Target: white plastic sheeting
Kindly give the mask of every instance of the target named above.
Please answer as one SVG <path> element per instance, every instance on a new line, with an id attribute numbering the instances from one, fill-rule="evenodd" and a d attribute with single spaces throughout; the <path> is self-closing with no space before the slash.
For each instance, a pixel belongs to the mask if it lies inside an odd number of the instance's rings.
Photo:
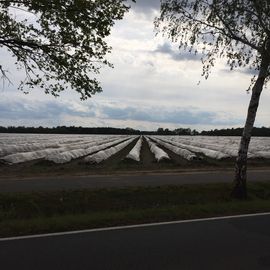
<path id="1" fill-rule="evenodd" d="M 171 144 L 162 140 L 158 139 L 155 137 L 151 137 L 154 141 L 163 146 L 167 149 L 184 158 L 185 159 L 189 160 L 193 160 L 197 158 L 197 156 L 193 153 L 186 149 L 181 148 L 177 146 Z"/>
<path id="2" fill-rule="evenodd" d="M 105 149 L 115 144 L 122 142 L 128 138 L 126 136 L 125 138 L 117 139 L 118 140 L 113 139 L 112 141 L 110 138 L 109 142 L 105 143 L 104 142 L 104 141 L 100 143 L 97 143 L 93 146 L 87 147 L 89 148 L 75 149 L 70 151 L 66 151 L 58 154 L 56 155 L 53 154 L 46 157 L 46 159 L 54 162 L 55 163 L 65 163 L 69 162 L 74 159 L 75 159 L 92 154 L 92 153 L 97 152 L 101 150 Z"/>
<path id="3" fill-rule="evenodd" d="M 176 137 L 171 136 L 169 140 L 176 142 L 201 148 L 206 148 L 212 150 L 218 151 L 226 154 L 232 157 L 238 157 L 238 150 L 240 139 L 239 137 L 218 137 L 216 136 L 212 137 L 204 136 L 206 137 L 200 136 L 191 137 L 185 136 L 174 136 Z M 254 137 L 251 141 L 248 154 L 248 158 L 269 158 L 270 148 L 270 138 L 262 138 Z"/>
<path id="4" fill-rule="evenodd" d="M 238 154 L 238 150 L 240 141 L 240 137 L 226 136 L 173 136 L 169 136 L 169 139 L 176 142 L 185 144 L 198 147 L 205 148 L 222 152 L 232 157 L 236 157 Z M 249 148 L 248 158 L 269 158 L 270 146 L 270 137 L 252 137 Z"/>
<path id="5" fill-rule="evenodd" d="M 215 159 L 219 159 L 217 160 L 228 158 L 230 157 L 230 155 L 223 153 L 219 151 L 212 150 L 205 148 L 198 147 L 181 143 L 179 143 L 175 141 L 170 141 L 163 139 L 161 140 L 166 141 L 172 143 L 172 144 L 181 148 L 186 149 L 192 152 L 197 153 L 201 153 L 208 157 Z"/>
<path id="6" fill-rule="evenodd" d="M 160 148 L 153 142 L 147 137 L 145 137 L 148 144 L 151 152 L 154 154 L 155 158 L 158 162 L 165 159 L 170 159 L 170 158 L 167 153 Z"/>
<path id="7" fill-rule="evenodd" d="M 220 144 L 216 144 L 209 142 L 206 141 L 202 142 L 200 140 L 196 141 L 190 140 L 190 141 L 186 139 L 187 140 L 182 140 L 178 141 L 174 140 L 173 141 L 182 143 L 183 144 L 192 146 L 200 148 L 204 148 L 224 153 L 230 156 L 231 157 L 236 157 L 238 153 L 238 150 L 236 146 L 230 146 L 232 145 L 228 143 L 230 142 L 224 144 L 224 141 L 221 140 Z"/>
<path id="8" fill-rule="evenodd" d="M 171 143 L 181 143 L 185 145 L 212 150 L 223 153 L 231 157 L 236 157 L 238 154 L 238 150 L 240 139 L 240 137 L 228 136 L 165 136 L 158 136 L 158 138 Z M 250 159 L 255 158 L 259 158 L 270 159 L 270 137 L 252 137 L 249 148 L 248 157 Z M 212 154 L 213 158 L 216 156 Z"/>
<path id="9" fill-rule="evenodd" d="M 31 152 L 26 152 L 13 154 L 6 156 L 3 158 L 1 159 L 8 163 L 14 164 L 16 163 L 20 163 L 29 161 L 44 158 L 46 155 L 51 154 L 57 154 L 59 151 L 59 149 L 44 149 L 46 150 L 42 150 Z"/>
<path id="10" fill-rule="evenodd" d="M 94 143 L 101 140 L 108 139 L 108 138 L 102 135 L 101 136 L 93 135 L 70 135 L 48 134 L 0 134 L 0 157 L 8 156 L 8 155 L 25 152 L 32 152 L 46 149 L 67 147 L 67 151 L 69 149 L 68 147 L 78 145 L 84 145 L 90 143 Z"/>
<path id="11" fill-rule="evenodd" d="M 5 136 L 2 135 L 4 134 L 0 134 L 0 150 L 2 147 L 9 146 L 20 146 L 29 145 L 50 144 L 66 144 L 75 143 L 80 141 L 82 142 L 86 140 L 94 140 L 96 139 L 96 135 L 91 136 L 89 135 L 84 137 L 77 135 L 49 134 L 9 134 Z"/>
<path id="12" fill-rule="evenodd" d="M 58 157 L 61 157 L 61 160 L 64 160 L 63 156 L 63 154 L 76 152 L 78 156 L 79 152 L 79 151 L 76 150 L 79 148 L 91 148 L 89 147 L 94 146 L 105 143 L 104 142 L 104 137 L 100 140 L 95 142 L 87 143 L 76 143 L 68 145 L 58 148 L 49 148 L 41 150 L 35 151 L 17 153 L 8 155 L 1 158 L 3 160 L 8 163 L 12 164 L 21 163 L 33 160 L 40 159 L 44 158 L 48 160 L 55 159 L 57 160 Z M 71 160 L 69 154 L 65 155 L 64 156 L 68 161 L 67 162 Z M 106 142 L 111 141 L 116 139 L 110 138 L 112 139 L 107 139 Z M 65 163 L 63 162 L 55 162 L 58 163 Z"/>
<path id="13" fill-rule="evenodd" d="M 249 152 L 251 156 L 251 158 L 260 158 L 269 159 L 270 157 L 270 138 L 268 137 L 261 137 L 257 138 L 253 137 L 251 139 L 249 150 Z"/>
<path id="14" fill-rule="evenodd" d="M 84 161 L 88 163 L 99 163 L 107 159 L 113 155 L 117 153 L 123 149 L 132 142 L 136 138 L 130 138 L 132 139 L 128 139 L 128 140 L 114 146 L 102 151 L 100 151 L 92 155 L 90 155 L 84 158 Z"/>
<path id="15" fill-rule="evenodd" d="M 51 148 L 58 148 L 59 146 L 59 144 L 55 143 L 43 143 L 39 144 L 33 144 L 15 145 L 11 145 L 1 146 L 0 149 L 0 157 L 16 153 L 21 152 L 30 152 L 44 149 Z"/>
<path id="16" fill-rule="evenodd" d="M 96 146 L 107 143 L 114 140 L 123 139 L 126 135 L 121 136 L 117 135 L 94 135 L 48 134 L 3 134 L 0 134 L 0 159 L 10 163 L 19 163 L 43 158 L 51 160 L 55 160 L 55 162 L 63 163 L 68 162 L 75 158 L 82 157 L 104 149 L 96 148 Z M 220 158 L 233 157 L 237 156 L 240 137 L 226 136 L 154 136 L 157 140 L 162 140 L 163 144 L 159 141 L 160 145 L 180 155 L 185 155 L 183 151 L 188 151 L 197 154 L 201 153 L 212 158 Z M 270 159 L 270 137 L 252 137 L 250 144 L 248 158 L 259 158 Z M 183 149 L 176 152 L 176 148 Z M 105 145 L 106 148 L 113 146 Z M 168 144 L 173 145 L 168 147 Z"/>
<path id="17" fill-rule="evenodd" d="M 19 153 L 28 152 L 34 152 L 39 150 L 43 150 L 52 148 L 59 149 L 59 150 L 64 149 L 66 150 L 78 148 L 80 146 L 88 144 L 92 144 L 92 145 L 96 143 L 95 141 L 87 142 L 89 141 L 82 142 L 84 141 L 76 142 L 73 141 L 69 143 L 68 142 L 64 143 L 37 143 L 33 144 L 13 145 L 7 145 L 9 146 L 0 147 L 0 157 Z"/>
<path id="18" fill-rule="evenodd" d="M 126 157 L 127 159 L 131 159 L 136 161 L 139 162 L 140 160 L 140 154 L 142 143 L 142 136 L 140 136 L 140 137 L 136 144 L 129 153 Z"/>

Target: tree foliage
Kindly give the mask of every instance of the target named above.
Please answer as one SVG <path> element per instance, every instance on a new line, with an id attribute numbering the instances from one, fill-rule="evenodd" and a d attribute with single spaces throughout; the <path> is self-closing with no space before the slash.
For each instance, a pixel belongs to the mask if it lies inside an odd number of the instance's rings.
<path id="1" fill-rule="evenodd" d="M 180 49 L 187 50 L 192 53 L 202 53 L 203 71 L 202 75 L 207 78 L 217 58 L 225 58 L 231 69 L 238 67 L 248 68 L 254 70 L 259 70 L 263 54 L 270 56 L 270 4 L 269 0 L 162 0 L 160 17 L 155 20 L 157 30 L 161 31 L 173 41 L 178 43 Z"/>
<path id="2" fill-rule="evenodd" d="M 86 99 L 97 92 L 101 92 L 101 87 L 95 76 L 103 65 L 113 66 L 105 59 L 105 55 L 111 51 L 111 47 L 106 42 L 104 38 L 108 36 L 115 21 L 123 18 L 124 14 L 129 8 L 125 0 L 18 0 L 12 1 L 4 0 L 0 0 L 0 48 L 6 47 L 13 56 L 18 67 L 25 71 L 25 78 L 20 84 L 18 88 L 26 92 L 30 89 L 37 87 L 43 88 L 45 92 L 58 96 L 60 92 L 70 87 L 80 93 L 82 99 Z M 0 63 L 0 70 L 3 76 L 7 78 L 7 68 L 4 63 Z"/>

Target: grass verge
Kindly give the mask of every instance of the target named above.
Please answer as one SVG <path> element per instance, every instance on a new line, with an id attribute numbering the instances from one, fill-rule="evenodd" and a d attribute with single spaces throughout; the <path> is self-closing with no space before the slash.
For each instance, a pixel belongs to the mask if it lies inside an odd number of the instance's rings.
<path id="1" fill-rule="evenodd" d="M 174 186 L 150 187 L 114 189 L 68 191 L 28 193 L 12 193 L 8 194 L 4 193 L 0 194 L 0 237 L 12 236 L 73 230 L 142 223 L 168 221 L 228 215 L 262 212 L 270 211 L 270 183 L 266 182 L 252 183 L 248 184 L 249 195 L 247 200 L 243 201 L 235 200 L 230 197 L 231 185 L 227 184 L 209 184 Z"/>

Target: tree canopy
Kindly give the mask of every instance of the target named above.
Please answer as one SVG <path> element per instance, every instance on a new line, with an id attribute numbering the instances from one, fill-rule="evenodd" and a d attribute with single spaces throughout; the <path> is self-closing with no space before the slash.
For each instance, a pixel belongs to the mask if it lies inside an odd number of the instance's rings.
<path id="1" fill-rule="evenodd" d="M 248 68 L 259 71 L 262 55 L 270 55 L 270 46 L 269 42 L 270 36 L 270 2 L 267 0 L 162 0 L 160 17 L 156 19 L 155 23 L 157 29 L 161 31 L 173 41 L 178 43 L 180 49 L 187 50 L 192 53 L 201 53 L 203 64 L 203 71 L 202 75 L 207 78 L 217 58 L 225 58 L 231 69 L 238 67 Z"/>
<path id="2" fill-rule="evenodd" d="M 19 84 L 18 88 L 26 92 L 35 87 L 43 88 L 45 92 L 58 96 L 60 92 L 70 87 L 78 92 L 82 99 L 86 99 L 97 92 L 101 92 L 101 87 L 95 75 L 99 73 L 100 68 L 105 65 L 112 66 L 105 58 L 106 54 L 110 52 L 111 48 L 106 42 L 104 38 L 110 34 L 110 31 L 116 20 L 121 20 L 129 8 L 125 0 L 18 0 L 14 1 L 4 0 L 0 0 L 0 48 L 7 48 L 14 58 L 17 66 L 25 71 L 25 79 Z M 0 71 L 3 77 L 8 78 L 8 70 L 4 63 L 0 63 Z"/>

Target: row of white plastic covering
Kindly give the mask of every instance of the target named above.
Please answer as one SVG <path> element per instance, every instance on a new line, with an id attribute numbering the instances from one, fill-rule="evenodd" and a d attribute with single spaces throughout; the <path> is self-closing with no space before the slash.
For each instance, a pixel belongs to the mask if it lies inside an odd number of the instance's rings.
<path id="1" fill-rule="evenodd" d="M 66 163 L 78 158 L 91 155 L 91 158 L 87 157 L 85 160 L 92 163 L 98 163 L 103 160 L 116 153 L 118 148 L 111 147 L 123 142 L 129 138 L 129 136 L 122 136 L 119 140 L 119 136 L 107 138 L 99 138 L 97 137 L 95 141 L 88 142 L 90 141 L 72 143 L 58 148 L 50 148 L 42 150 L 12 154 L 4 157 L 2 159 L 9 163 L 19 163 L 37 159 L 44 159 L 52 161 L 56 163 Z M 157 146 L 156 143 L 188 160 L 196 159 L 196 155 L 192 152 L 202 153 L 209 157 L 219 159 L 227 157 L 227 156 L 217 151 L 197 147 L 189 145 L 185 145 L 174 141 L 175 140 L 169 140 L 164 137 L 163 138 L 151 136 L 152 141 L 146 136 L 146 140 L 149 145 L 151 151 L 154 155 L 156 160 L 159 161 L 166 159 L 170 159 L 167 153 Z M 140 162 L 140 154 L 142 143 L 142 136 L 140 138 L 134 147 L 126 157 Z M 124 147 L 130 143 L 120 145 Z M 105 149 L 108 150 L 101 151 Z"/>
<path id="2" fill-rule="evenodd" d="M 94 154 L 88 156 L 84 158 L 84 161 L 88 163 L 99 163 L 109 158 L 117 153 L 123 149 L 131 143 L 136 139 L 136 137 L 132 137 L 134 138 L 131 138 L 122 142 L 121 143 L 106 149 L 98 152 Z"/>
<path id="3" fill-rule="evenodd" d="M 119 135 L 114 136 L 90 135 L 56 135 L 0 134 L 0 155 L 1 159 L 9 163 L 18 163 L 38 159 L 45 159 L 50 160 L 56 163 L 65 163 L 77 158 L 91 155 L 98 152 L 122 143 L 126 140 L 131 139 L 131 136 Z M 223 159 L 237 156 L 238 150 L 239 137 L 217 137 L 195 136 L 147 136 L 146 140 L 157 161 L 169 158 L 168 154 L 158 147 L 159 145 L 188 160 L 192 160 L 198 157 L 202 158 L 201 154 L 214 159 Z M 249 158 L 270 158 L 270 138 L 252 138 L 249 155 Z M 134 147 L 126 157 L 140 162 L 140 157 L 143 137 L 141 136 Z M 107 153 L 116 151 L 111 148 Z M 107 154 L 101 153 L 100 156 L 106 156 Z"/>
<path id="4" fill-rule="evenodd" d="M 19 163 L 33 160 L 38 159 L 45 159 L 50 160 L 56 163 L 65 163 L 70 161 L 73 159 L 88 155 L 95 152 L 99 151 L 128 139 L 128 136 L 108 136 L 100 138 L 96 137 L 96 140 L 91 142 L 87 141 L 78 143 L 70 144 L 65 145 L 58 148 L 50 148 L 42 150 L 12 154 L 1 158 L 3 161 L 10 163 Z"/>
<path id="5" fill-rule="evenodd" d="M 154 154 L 155 158 L 158 162 L 162 160 L 167 160 L 165 159 L 169 160 L 170 158 L 167 153 L 160 148 L 152 141 L 147 137 L 145 137 L 146 140 L 149 146 L 151 152 Z"/>
<path id="6" fill-rule="evenodd" d="M 184 158 L 185 159 L 189 160 L 193 160 L 197 158 L 197 156 L 193 153 L 186 149 L 181 148 L 171 144 L 161 139 L 155 137 L 151 137 L 155 142 L 178 155 Z"/>
<path id="7" fill-rule="evenodd" d="M 154 155 L 156 160 L 159 161 L 163 160 L 170 159 L 170 158 L 166 152 L 157 145 L 159 145 L 163 146 L 163 147 L 188 160 L 193 160 L 197 158 L 197 155 L 194 153 L 201 153 L 205 155 L 206 156 L 216 159 L 221 159 L 228 158 L 229 156 L 225 154 L 218 151 L 209 150 L 209 149 L 200 148 L 188 145 L 184 145 L 170 140 L 165 139 L 165 137 L 159 138 L 161 137 L 152 136 L 148 136 L 150 137 L 145 136 L 145 138 L 149 146 L 150 150 Z M 140 155 L 139 150 L 141 147 L 141 143 L 139 140 L 137 143 L 139 148 L 135 147 L 134 147 L 127 157 L 131 158 L 137 161 L 141 160 L 140 159 L 139 157 Z M 134 154 L 133 152 L 134 149 Z"/>
<path id="8" fill-rule="evenodd" d="M 41 134 L 38 140 L 35 136 L 33 139 L 33 135 L 34 134 L 30 135 L 30 139 L 24 134 L 22 134 L 22 138 L 11 134 L 11 138 L 6 138 L 4 135 L 0 136 L 0 157 L 22 152 L 31 152 L 51 148 L 60 148 L 66 146 L 72 145 L 90 143 L 107 138 L 104 136 L 83 136 L 85 137 L 74 135 L 74 137 L 65 135 L 66 136 L 61 137 L 61 135 L 54 135 L 54 136 L 46 134 Z M 32 137 L 32 142 L 31 140 Z"/>
<path id="9" fill-rule="evenodd" d="M 130 152 L 128 154 L 126 157 L 127 159 L 131 159 L 136 161 L 139 162 L 140 160 L 140 155 L 142 144 L 143 138 L 141 135 L 139 139 L 137 142 Z"/>
<path id="10" fill-rule="evenodd" d="M 170 144 L 176 148 L 185 149 L 191 152 L 192 153 L 200 154 L 204 154 L 206 156 L 211 158 L 220 160 L 221 159 L 229 158 L 231 156 L 222 152 L 209 149 L 190 145 L 177 142 L 173 140 L 167 139 L 164 137 L 163 137 L 158 140 L 160 140 Z M 174 150 L 174 152 L 176 151 L 178 150 Z M 155 138 L 157 138 L 156 136 Z"/>
<path id="11" fill-rule="evenodd" d="M 127 136 L 126 136 L 119 139 L 111 138 L 96 142 L 89 145 L 86 145 L 78 149 L 79 148 L 72 150 L 65 151 L 55 155 L 56 154 L 51 154 L 44 158 L 47 160 L 53 161 L 55 163 L 66 163 L 71 161 L 71 160 L 79 158 L 84 156 L 89 155 L 95 152 L 97 152 L 112 146 L 113 145 L 120 143 L 128 138 Z"/>
<path id="12" fill-rule="evenodd" d="M 183 136 L 174 136 L 170 137 L 170 141 L 171 140 L 185 144 L 213 150 L 219 151 L 228 155 L 231 157 L 236 157 L 238 154 L 238 150 L 240 138 L 238 137 L 217 137 L 197 136 L 193 137 Z M 250 158 L 263 158 L 267 159 L 270 158 L 270 138 L 266 137 L 252 137 L 249 149 L 248 156 Z"/>
<path id="13" fill-rule="evenodd" d="M 6 134 L 0 133 L 0 149 L 4 146 L 10 146 L 31 145 L 36 144 L 36 145 L 45 143 L 58 144 L 73 143 L 81 141 L 81 142 L 86 141 L 94 140 L 101 137 L 107 137 L 104 135 L 85 135 L 63 134 Z"/>
<path id="14" fill-rule="evenodd" d="M 202 141 L 201 142 L 199 138 L 198 141 L 190 140 L 187 139 L 182 137 L 171 137 L 172 141 L 176 143 L 180 143 L 191 147 L 196 147 L 202 149 L 206 149 L 216 151 L 225 154 L 223 158 L 223 156 L 219 154 L 210 154 L 210 157 L 220 156 L 221 157 L 217 159 L 227 158 L 225 157 L 236 157 L 238 153 L 237 146 L 238 146 L 234 141 L 232 144 L 226 143 L 228 144 L 225 143 L 223 138 L 222 137 L 219 144 L 215 144 L 214 141 L 211 143 L 206 140 Z"/>
<path id="15" fill-rule="evenodd" d="M 168 154 L 163 151 L 158 145 L 162 146 L 187 160 L 191 160 L 199 158 L 203 158 L 202 154 L 207 157 L 219 160 L 236 157 L 238 155 L 238 151 L 239 137 L 212 137 L 198 136 L 194 137 L 190 136 L 148 136 L 150 137 L 145 137 L 151 151 L 155 156 L 156 160 L 159 161 L 165 159 L 169 159 Z M 253 138 L 248 156 L 250 158 L 270 158 L 270 138 L 262 138 Z M 136 156 L 139 156 L 138 152 Z"/>

